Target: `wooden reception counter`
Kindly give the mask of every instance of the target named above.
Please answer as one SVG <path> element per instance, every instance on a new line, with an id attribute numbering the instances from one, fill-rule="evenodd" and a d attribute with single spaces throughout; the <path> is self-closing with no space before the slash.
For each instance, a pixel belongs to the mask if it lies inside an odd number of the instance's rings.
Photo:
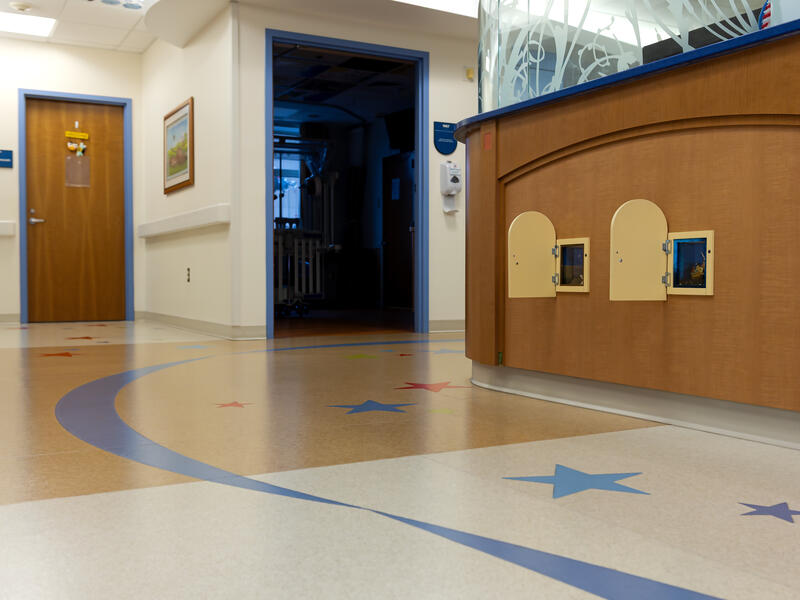
<path id="1" fill-rule="evenodd" d="M 800 76 L 800 36 L 788 35 L 575 94 L 483 115 L 463 122 L 458 133 L 467 146 L 467 355 L 479 367 L 504 366 L 526 371 L 712 399 L 800 411 Z M 715 295 L 669 295 L 665 301 L 611 301 L 609 296 L 611 257 L 610 227 L 617 208 L 632 199 L 648 199 L 662 210 L 672 232 L 715 231 Z M 527 211 L 541 212 L 551 220 L 559 238 L 591 239 L 591 292 L 557 294 L 550 298 L 508 297 L 508 232 L 513 219 Z"/>

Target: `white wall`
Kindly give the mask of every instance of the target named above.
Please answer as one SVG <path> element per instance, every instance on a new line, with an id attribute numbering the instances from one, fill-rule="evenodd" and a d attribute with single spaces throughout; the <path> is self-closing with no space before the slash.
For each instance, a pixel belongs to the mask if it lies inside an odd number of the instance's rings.
<path id="1" fill-rule="evenodd" d="M 226 9 L 182 49 L 157 40 L 142 57 L 143 143 L 146 148 L 142 173 L 144 192 L 144 219 L 149 222 L 217 204 L 232 202 L 232 145 L 233 133 L 231 91 L 233 67 L 231 9 Z M 231 248 L 232 231 L 225 225 L 151 239 L 145 242 L 146 296 L 144 304 L 136 306 L 138 310 L 231 326 L 232 263 Z M 195 185 L 164 196 L 163 189 L 163 117 L 190 97 L 194 97 L 195 149 Z M 191 269 L 191 283 L 187 282 L 187 268 Z"/>
<path id="2" fill-rule="evenodd" d="M 19 228 L 19 187 L 18 116 L 19 112 L 18 89 L 23 89 L 133 98 L 133 115 L 134 139 L 141 124 L 140 105 L 140 57 L 134 54 L 0 38 L 0 53 L 3 57 L 0 80 L 0 149 L 14 150 L 14 169 L 0 169 L 0 220 L 17 220 L 17 234 L 14 238 L 0 237 L 0 311 L 0 315 L 20 315 Z M 142 271 L 138 270 L 136 293 L 138 298 L 143 298 L 144 288 L 141 279 Z M 141 148 L 134 148 L 134 172 L 141 163 Z M 142 195 L 134 179 L 134 205 L 140 205 Z M 136 244 L 136 256 L 141 257 L 142 244 Z"/>
<path id="3" fill-rule="evenodd" d="M 0 148 L 15 150 L 15 166 L 19 164 L 17 122 L 19 88 L 133 98 L 134 133 L 134 226 L 215 204 L 231 202 L 232 225 L 186 232 L 147 241 L 135 237 L 135 309 L 226 325 L 261 326 L 265 324 L 266 281 L 265 246 L 266 133 L 265 112 L 265 29 L 270 28 L 430 52 L 430 320 L 460 320 L 464 318 L 464 231 L 463 194 L 459 201 L 463 210 L 453 217 L 442 214 L 438 176 L 441 159 L 432 144 L 432 121 L 458 121 L 477 112 L 477 84 L 464 80 L 464 66 L 475 66 L 475 42 L 331 18 L 267 10 L 246 5 L 234 5 L 226 9 L 182 50 L 157 40 L 143 55 L 4 39 L 0 39 L 0 55 L 5 56 L 0 83 Z M 195 185 L 165 197 L 163 193 L 163 116 L 192 95 L 195 100 Z M 0 239 L 0 315 L 19 314 L 19 236 Z M 0 169 L 0 220 L 18 221 L 18 171 Z M 452 159 L 464 165 L 464 149 L 461 145 Z M 192 268 L 192 283 L 186 283 L 186 267 Z"/>
<path id="4" fill-rule="evenodd" d="M 459 200 L 462 211 L 453 216 L 443 215 L 439 193 L 439 163 L 446 159 L 435 151 L 432 141 L 432 121 L 456 122 L 477 113 L 477 83 L 465 81 L 464 66 L 475 66 L 477 50 L 475 41 L 422 34 L 416 32 L 305 14 L 295 14 L 241 5 L 239 22 L 240 74 L 239 100 L 241 127 L 239 180 L 241 193 L 241 202 L 237 219 L 242 234 L 233 251 L 241 253 L 241 275 L 234 278 L 237 324 L 250 325 L 264 324 L 265 288 L 265 209 L 264 204 L 266 184 L 265 173 L 265 32 L 267 28 L 426 51 L 430 53 L 430 249 L 430 320 L 462 320 L 465 316 L 465 283 L 464 278 L 465 232 L 463 192 Z M 464 148 L 462 144 L 451 158 L 464 167 Z"/>

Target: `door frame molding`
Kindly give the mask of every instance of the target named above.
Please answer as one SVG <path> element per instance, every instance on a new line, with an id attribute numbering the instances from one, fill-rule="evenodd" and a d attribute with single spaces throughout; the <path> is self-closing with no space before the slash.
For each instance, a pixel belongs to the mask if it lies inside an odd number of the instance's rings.
<path id="1" fill-rule="evenodd" d="M 27 99 L 39 99 L 92 104 L 97 104 L 123 107 L 124 141 L 124 211 L 125 285 L 125 320 L 132 322 L 135 318 L 134 300 L 133 235 L 133 183 L 132 108 L 132 99 L 124 98 L 23 89 L 19 89 L 19 136 L 18 149 L 19 179 L 20 267 L 20 323 L 29 323 L 28 308 L 27 206 L 27 169 L 26 160 L 27 140 L 26 103 Z"/>
<path id="2" fill-rule="evenodd" d="M 273 65 L 273 42 L 307 45 L 320 48 L 410 61 L 416 64 L 415 133 L 415 174 L 416 192 L 414 202 L 415 236 L 414 277 L 414 331 L 426 334 L 429 330 L 429 150 L 429 52 L 271 29 L 266 29 L 265 59 L 266 71 L 265 75 L 266 189 L 266 235 L 267 299 L 266 306 L 267 338 L 274 338 L 274 305 L 273 212 L 273 128 L 274 112 Z"/>

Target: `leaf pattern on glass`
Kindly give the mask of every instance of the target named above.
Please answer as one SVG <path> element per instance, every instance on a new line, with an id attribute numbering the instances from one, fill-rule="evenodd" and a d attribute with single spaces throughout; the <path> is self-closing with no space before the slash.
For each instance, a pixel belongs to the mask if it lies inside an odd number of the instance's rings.
<path id="1" fill-rule="evenodd" d="M 758 14 L 763 0 L 481 0 L 479 12 L 479 111 L 484 112 L 540 96 L 642 65 L 655 48 L 664 55 L 689 52 L 699 47 L 750 33 L 758 29 Z"/>

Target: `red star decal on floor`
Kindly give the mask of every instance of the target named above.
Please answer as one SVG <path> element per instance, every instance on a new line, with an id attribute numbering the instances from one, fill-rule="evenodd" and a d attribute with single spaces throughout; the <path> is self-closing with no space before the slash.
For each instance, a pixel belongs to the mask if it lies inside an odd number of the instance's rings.
<path id="1" fill-rule="evenodd" d="M 84 337 L 69 337 L 66 339 L 73 340 L 92 340 L 97 338 L 86 336 Z"/>
<path id="2" fill-rule="evenodd" d="M 403 353 L 399 354 L 399 356 L 404 357 L 413 356 L 413 354 L 401 354 Z"/>
<path id="3" fill-rule="evenodd" d="M 68 352 L 63 352 L 61 353 L 57 353 L 43 354 L 40 356 L 45 357 L 71 357 L 75 356 L 72 353 Z"/>
<path id="4" fill-rule="evenodd" d="M 451 386 L 449 380 L 448 382 L 432 383 L 428 384 L 424 383 L 404 382 L 410 387 L 402 387 L 394 388 L 400 390 L 421 389 L 439 393 L 442 389 L 467 388 L 471 386 Z"/>
<path id="5" fill-rule="evenodd" d="M 253 403 L 241 403 L 237 401 L 233 401 L 235 402 L 227 403 L 218 403 L 217 406 L 218 408 L 231 407 L 243 408 L 247 405 L 251 405 Z"/>
<path id="6" fill-rule="evenodd" d="M 108 325 L 104 324 L 90 324 L 89 327 L 108 327 Z"/>

